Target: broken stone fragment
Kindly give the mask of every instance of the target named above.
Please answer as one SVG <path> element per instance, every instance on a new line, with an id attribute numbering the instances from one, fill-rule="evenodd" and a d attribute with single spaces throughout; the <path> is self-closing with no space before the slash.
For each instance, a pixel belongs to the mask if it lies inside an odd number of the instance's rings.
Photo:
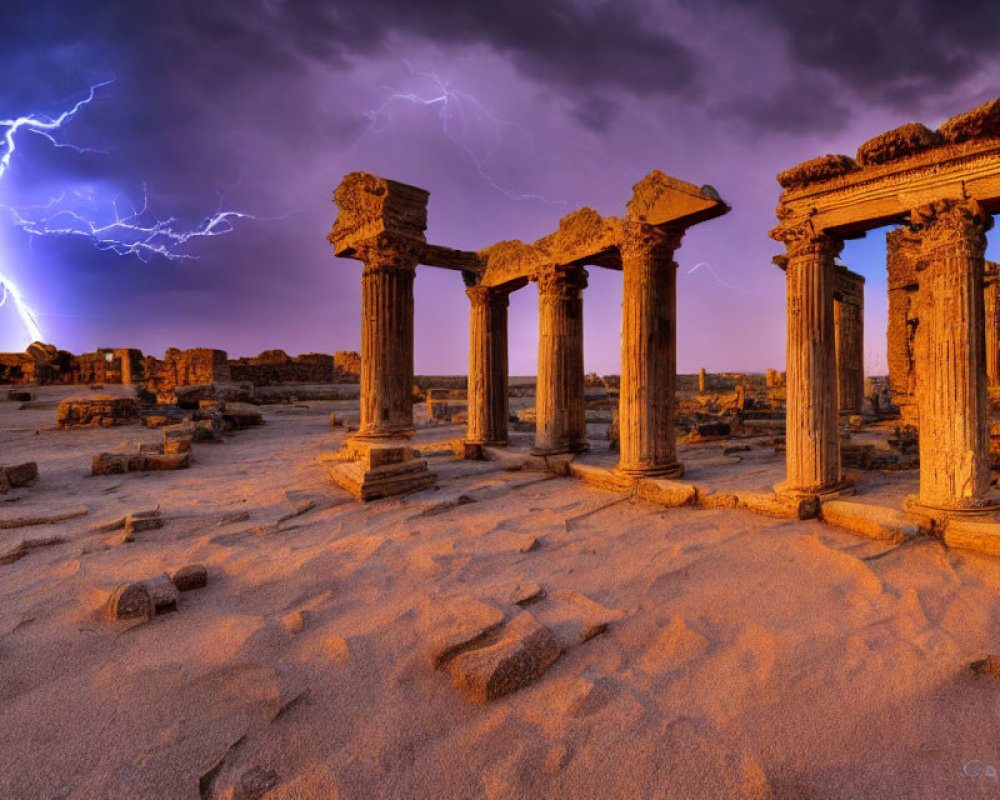
<path id="1" fill-rule="evenodd" d="M 234 800 L 260 800 L 272 789 L 277 786 L 279 777 L 276 771 L 261 766 L 257 766 L 243 773 L 238 782 L 233 795 Z"/>
<path id="2" fill-rule="evenodd" d="M 240 430 L 264 424 L 261 410 L 252 404 L 232 402 L 227 402 L 222 413 L 223 422 L 227 429 L 234 430 Z"/>
<path id="3" fill-rule="evenodd" d="M 110 453 L 101 453 L 93 456 L 92 469 L 92 475 L 96 476 L 101 475 L 113 475 L 128 473 L 129 463 L 129 455 Z"/>
<path id="4" fill-rule="evenodd" d="M 169 576 L 165 573 L 159 576 L 147 579 L 141 582 L 149 594 L 155 614 L 162 613 L 176 610 L 179 599 L 179 594 L 177 588 Z"/>
<path id="5" fill-rule="evenodd" d="M 1000 658 L 989 654 L 986 658 L 972 662 L 968 665 L 970 670 L 975 674 L 979 676 L 986 676 L 994 678 L 1000 678 Z"/>
<path id="6" fill-rule="evenodd" d="M 127 583 L 117 587 L 108 599 L 105 610 L 106 617 L 111 621 L 121 621 L 135 619 L 149 620 L 154 614 L 153 600 L 146 586 L 142 583 Z"/>
<path id="7" fill-rule="evenodd" d="M 61 428 L 88 427 L 109 427 L 138 421 L 139 411 L 138 400 L 133 397 L 116 397 L 104 394 L 67 398 L 60 403 L 57 410 L 57 425 Z"/>
<path id="8" fill-rule="evenodd" d="M 523 612 L 506 627 L 498 641 L 490 646 L 461 653 L 451 662 L 451 676 L 453 684 L 473 703 L 484 703 L 515 691 L 534 682 L 560 657 L 562 651 L 551 632 L 537 621 L 529 612 Z"/>
<path id="9" fill-rule="evenodd" d="M 192 564 L 184 567 L 176 571 L 171 578 L 172 581 L 179 592 L 189 591 L 204 588 L 208 582 L 208 573 L 205 566 L 198 564 Z"/>
<path id="10" fill-rule="evenodd" d="M 552 632 L 561 647 L 567 648 L 583 643 L 596 636 L 606 632 L 611 624 L 625 616 L 623 611 L 606 607 L 579 592 L 569 589 L 559 589 L 552 593 L 545 602 L 538 605 L 535 612 L 538 617 Z"/>
<path id="11" fill-rule="evenodd" d="M 163 527 L 164 521 L 160 516 L 159 508 L 149 511 L 126 514 L 124 528 L 127 537 L 133 537 L 135 533 L 148 530 L 158 529 Z"/>
<path id="12" fill-rule="evenodd" d="M 813 495 L 801 497 L 788 497 L 760 491 L 742 491 L 737 494 L 738 506 L 765 516 L 804 520 L 815 518 L 819 514 L 820 504 L 818 498 Z"/>
<path id="13" fill-rule="evenodd" d="M 5 492 L 4 485 L 7 489 L 23 487 L 37 479 L 38 475 L 38 468 L 36 462 L 27 462 L 19 465 L 7 467 L 0 467 L 0 492 Z"/>
<path id="14" fill-rule="evenodd" d="M 432 665 L 436 668 L 496 628 L 503 622 L 504 616 L 501 611 L 472 597 L 455 597 L 430 611 L 428 627 L 431 641 L 428 650 Z"/>

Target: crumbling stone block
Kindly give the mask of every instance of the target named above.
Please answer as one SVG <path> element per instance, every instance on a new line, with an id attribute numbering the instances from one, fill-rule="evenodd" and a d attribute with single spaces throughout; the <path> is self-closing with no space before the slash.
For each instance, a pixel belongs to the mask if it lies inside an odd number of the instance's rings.
<path id="1" fill-rule="evenodd" d="M 141 620 L 150 620 L 155 612 L 153 600 L 147 587 L 141 583 L 126 583 L 117 587 L 108 599 L 105 609 L 106 618 L 113 622 L 136 619 Z"/>
<path id="2" fill-rule="evenodd" d="M 109 395 L 92 395 L 69 398 L 60 403 L 57 410 L 57 424 L 59 428 L 90 427 L 108 427 L 136 422 L 139 416 L 138 401 L 132 397 L 116 397 Z"/>
<path id="3" fill-rule="evenodd" d="M 473 703 L 481 704 L 513 692 L 536 681 L 563 653 L 551 631 L 539 623 L 531 613 L 524 611 L 509 624 L 498 641 L 490 646 L 461 653 L 451 662 L 451 676 L 453 684 Z"/>
<path id="4" fill-rule="evenodd" d="M 0 467 L 0 493 L 8 493 L 11 489 L 23 487 L 38 478 L 38 474 L 37 462 L 26 462 L 26 463 L 14 466 L 6 467 Z"/>

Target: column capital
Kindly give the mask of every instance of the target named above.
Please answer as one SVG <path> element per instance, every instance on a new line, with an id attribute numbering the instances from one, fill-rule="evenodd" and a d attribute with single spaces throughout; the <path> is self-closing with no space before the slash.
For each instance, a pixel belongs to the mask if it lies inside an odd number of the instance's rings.
<path id="1" fill-rule="evenodd" d="M 934 255 L 936 251 L 943 249 L 954 252 L 958 249 L 978 259 L 984 256 L 986 244 L 986 233 L 993 225 L 993 218 L 986 213 L 974 198 L 939 200 L 913 209 L 910 213 L 910 231 L 921 237 L 920 250 L 923 257 Z M 925 263 L 918 265 L 918 269 L 925 267 Z"/>
<path id="2" fill-rule="evenodd" d="M 498 289 L 494 287 L 478 286 L 473 286 L 466 289 L 466 294 L 474 307 L 479 306 L 491 306 L 495 308 L 505 308 L 509 306 L 509 292 Z"/>
<path id="3" fill-rule="evenodd" d="M 423 253 L 423 244 L 407 238 L 385 234 L 381 234 L 354 245 L 355 257 L 362 261 L 364 266 L 363 275 L 398 270 L 415 270 Z"/>
<path id="4" fill-rule="evenodd" d="M 805 256 L 832 258 L 838 256 L 843 247 L 843 240 L 832 236 L 821 230 L 817 230 L 813 224 L 812 220 L 807 217 L 788 217 L 769 233 L 770 237 L 785 244 L 788 257 L 793 258 Z"/>
<path id="5" fill-rule="evenodd" d="M 580 291 L 588 286 L 588 273 L 584 268 L 573 266 L 566 267 L 554 265 L 542 269 L 531 279 L 538 283 L 539 296 L 555 296 L 565 299 L 571 299 L 578 296 Z"/>
<path id="6" fill-rule="evenodd" d="M 635 220 L 623 220 L 622 225 L 622 233 L 619 249 L 624 259 L 644 252 L 655 251 L 657 255 L 662 255 L 665 260 L 672 260 L 673 251 L 680 247 L 686 229 L 674 227 L 661 227 L 655 226 Z"/>

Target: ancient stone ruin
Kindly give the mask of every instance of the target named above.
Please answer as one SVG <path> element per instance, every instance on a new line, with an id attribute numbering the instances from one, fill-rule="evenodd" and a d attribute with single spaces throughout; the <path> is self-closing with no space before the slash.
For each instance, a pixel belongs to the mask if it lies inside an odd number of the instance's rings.
<path id="1" fill-rule="evenodd" d="M 837 319 L 845 320 L 843 273 L 834 264 L 845 239 L 863 236 L 867 230 L 892 224 L 905 226 L 889 233 L 889 353 L 892 387 L 907 420 L 919 420 L 920 489 L 906 504 L 911 511 L 935 519 L 990 510 L 989 486 L 987 381 L 998 356 L 994 269 L 987 273 L 984 254 L 993 214 L 1000 206 L 1000 99 L 950 119 L 936 131 L 914 122 L 874 138 L 859 148 L 856 157 L 826 155 L 785 171 L 777 177 L 784 190 L 777 211 L 779 223 L 770 236 L 786 244 L 787 306 L 787 479 L 777 488 L 784 493 L 832 495 L 852 489 L 842 470 L 838 418 L 846 398 L 844 384 L 854 385 L 836 356 L 854 334 L 837 331 Z"/>
<path id="2" fill-rule="evenodd" d="M 470 301 L 470 344 L 466 457 L 481 459 L 484 447 L 508 443 L 507 311 L 509 294 L 534 281 L 538 286 L 540 332 L 534 453 L 544 456 L 585 450 L 582 290 L 587 287 L 587 265 L 623 271 L 624 286 L 622 358 L 619 410 L 620 461 L 616 472 L 628 480 L 652 476 L 681 476 L 683 469 L 676 457 L 674 414 L 676 378 L 675 251 L 688 227 L 726 213 L 729 209 L 711 186 L 700 188 L 654 171 L 635 186 L 624 218 L 603 217 L 587 207 L 563 217 L 557 231 L 533 243 L 503 241 L 476 252 L 453 250 L 425 242 L 427 191 L 365 173 L 347 174 L 333 196 L 339 211 L 329 238 L 338 256 L 362 260 L 361 425 L 330 472 L 337 483 L 363 499 L 422 488 L 435 480 L 424 461 L 415 457 L 408 442 L 414 433 L 411 388 L 413 377 L 413 282 L 418 264 L 461 271 Z"/>

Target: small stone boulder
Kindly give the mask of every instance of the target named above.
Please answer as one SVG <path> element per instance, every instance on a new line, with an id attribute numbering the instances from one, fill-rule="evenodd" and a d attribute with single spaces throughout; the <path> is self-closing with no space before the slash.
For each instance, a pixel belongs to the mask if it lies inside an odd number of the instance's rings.
<path id="1" fill-rule="evenodd" d="M 562 651 L 551 632 L 537 621 L 529 612 L 523 612 L 506 627 L 498 641 L 489 646 L 459 654 L 451 663 L 451 676 L 453 684 L 473 703 L 480 704 L 506 695 L 534 682 L 560 657 Z"/>
<path id="2" fill-rule="evenodd" d="M 109 621 L 148 620 L 154 615 L 154 609 L 153 600 L 146 586 L 142 583 L 127 583 L 119 586 L 113 591 L 107 602 L 105 609 L 105 615 Z"/>
<path id="3" fill-rule="evenodd" d="M 503 622 L 504 616 L 500 610 L 471 597 L 462 596 L 453 598 L 431 609 L 428 615 L 428 626 L 430 642 L 428 650 L 431 663 L 435 668 L 441 665 L 481 637 L 495 629 Z"/>
<path id="4" fill-rule="evenodd" d="M 208 573 L 205 566 L 198 564 L 186 566 L 176 571 L 170 578 L 179 592 L 189 591 L 204 588 L 208 582 Z"/>
<path id="5" fill-rule="evenodd" d="M 38 478 L 38 468 L 36 462 L 26 462 L 26 463 L 14 466 L 6 467 L 0 467 L 0 493 L 8 493 L 11 489 L 23 487 Z"/>
<path id="6" fill-rule="evenodd" d="M 179 600 L 179 594 L 177 589 L 170 577 L 165 573 L 154 578 L 150 578 L 141 582 L 149 594 L 155 614 L 176 611 Z"/>

